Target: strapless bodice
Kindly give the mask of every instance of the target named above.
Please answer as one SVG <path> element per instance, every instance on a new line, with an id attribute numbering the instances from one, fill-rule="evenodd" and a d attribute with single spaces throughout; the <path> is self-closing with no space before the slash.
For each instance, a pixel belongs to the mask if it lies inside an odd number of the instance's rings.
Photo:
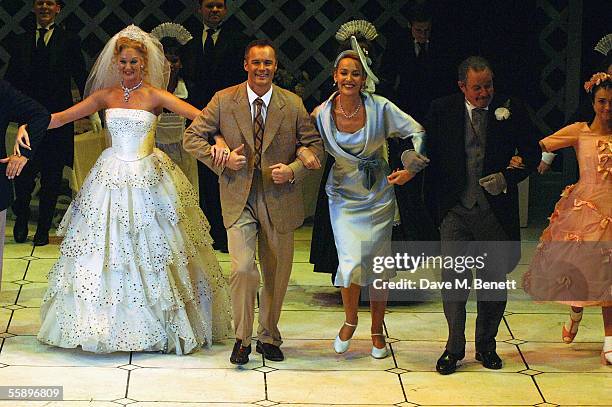
<path id="1" fill-rule="evenodd" d="M 144 110 L 119 108 L 110 108 L 106 110 L 106 124 L 112 139 L 112 148 L 117 158 L 124 161 L 134 161 L 139 160 L 151 154 L 155 146 L 155 132 L 157 121 L 157 116 L 150 112 Z"/>

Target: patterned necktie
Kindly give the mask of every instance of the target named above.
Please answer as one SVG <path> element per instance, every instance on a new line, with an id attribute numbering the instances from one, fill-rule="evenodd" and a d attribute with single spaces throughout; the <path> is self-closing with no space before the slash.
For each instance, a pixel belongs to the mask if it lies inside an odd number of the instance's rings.
<path id="1" fill-rule="evenodd" d="M 486 126 L 485 122 L 487 110 L 480 108 L 476 108 L 472 110 L 472 123 L 475 133 L 482 141 L 485 137 L 485 126 Z"/>
<path id="2" fill-rule="evenodd" d="M 211 56 L 214 49 L 215 43 L 214 45 L 213 34 L 214 34 L 216 30 L 212 28 L 210 28 L 206 30 L 207 35 L 206 39 L 204 43 L 204 55 L 207 56 Z"/>
<path id="3" fill-rule="evenodd" d="M 38 31 L 39 36 L 37 41 L 36 46 L 37 48 L 41 49 L 46 47 L 45 40 L 45 36 L 48 31 L 48 29 L 46 28 L 39 28 Z"/>
<path id="4" fill-rule="evenodd" d="M 264 130 L 264 122 L 262 113 L 263 101 L 260 97 L 254 100 L 255 107 L 254 126 L 254 137 L 255 159 L 255 168 L 260 169 L 261 161 L 261 154 Z"/>

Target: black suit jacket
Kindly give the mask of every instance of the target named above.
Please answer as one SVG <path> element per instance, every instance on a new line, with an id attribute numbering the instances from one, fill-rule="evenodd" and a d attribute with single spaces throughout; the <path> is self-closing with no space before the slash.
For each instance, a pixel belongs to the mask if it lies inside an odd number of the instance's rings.
<path id="1" fill-rule="evenodd" d="M 196 107 L 202 109 L 206 106 L 216 92 L 244 81 L 246 76 L 244 69 L 244 50 L 250 39 L 229 22 L 223 24 L 220 30 L 218 38 L 215 44 L 213 56 L 204 56 L 202 39 L 203 29 L 197 32 L 192 40 L 187 43 L 183 49 L 181 56 L 183 78 L 193 84 L 188 90 L 189 94 L 188 101 Z"/>
<path id="2" fill-rule="evenodd" d="M 389 98 L 401 109 L 409 114 L 419 122 L 423 123 L 431 101 L 453 92 L 456 88 L 456 71 L 453 57 L 449 48 L 442 45 L 440 41 L 432 40 L 428 45 L 428 51 L 420 58 L 416 57 L 414 39 L 403 30 L 387 36 L 389 42 L 381 59 L 380 74 L 382 81 L 380 88 L 380 94 Z"/>
<path id="3" fill-rule="evenodd" d="M 33 63 L 33 53 L 36 47 L 35 42 L 36 34 L 35 30 L 28 31 L 17 36 L 11 43 L 9 52 L 11 56 L 6 72 L 5 79 L 22 92 L 38 101 L 51 112 L 63 111 L 73 105 L 71 81 L 73 78 L 82 96 L 87 75 L 79 37 L 56 25 L 47 47 L 49 55 L 49 62 L 45 72 L 37 72 Z M 64 160 L 67 165 L 71 165 L 74 153 L 74 128 L 72 124 L 61 127 L 44 141 L 45 156 Z M 44 91 L 39 84 L 40 78 L 44 78 Z"/>
<path id="4" fill-rule="evenodd" d="M 0 80 L 0 119 L 0 135 L 3 141 L 5 138 L 6 130 L 9 122 L 24 123 L 28 124 L 28 131 L 32 148 L 32 152 L 22 148 L 22 154 L 29 158 L 43 139 L 45 132 L 50 120 L 50 116 L 47 110 L 37 102 L 18 91 L 6 81 Z M 6 168 L 6 164 L 0 164 L 0 210 L 6 209 L 9 205 L 12 194 L 12 186 L 5 174 Z M 0 150 L 0 156 L 3 158 L 7 156 L 4 148 Z"/>
<path id="5" fill-rule="evenodd" d="M 519 100 L 496 94 L 489 106 L 488 115 L 487 136 L 482 176 L 500 172 L 504 175 L 507 185 L 507 192 L 494 196 L 484 191 L 485 195 L 494 213 L 510 240 L 520 240 L 520 232 L 517 184 L 528 176 L 536 167 L 540 160 L 541 152 L 538 143 L 539 138 L 523 105 Z M 425 122 L 427 133 L 427 152 L 431 162 L 426 171 L 426 201 L 438 226 L 450 209 L 458 204 L 466 183 L 466 164 L 465 143 L 466 109 L 464 95 L 460 93 L 433 101 Z M 523 158 L 526 165 L 525 169 L 506 169 L 513 156 L 518 154 Z M 496 109 L 508 103 L 511 116 L 506 120 L 497 120 L 494 113 Z"/>

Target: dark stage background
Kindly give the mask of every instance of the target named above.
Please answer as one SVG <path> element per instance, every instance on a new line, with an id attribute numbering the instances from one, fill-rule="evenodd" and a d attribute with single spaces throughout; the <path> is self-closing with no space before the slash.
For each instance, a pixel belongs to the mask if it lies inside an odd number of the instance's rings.
<path id="1" fill-rule="evenodd" d="M 449 59 L 457 61 L 469 54 L 478 53 L 490 58 L 496 73 L 496 90 L 525 99 L 530 107 L 535 121 L 543 134 L 560 127 L 577 106 L 582 82 L 598 59 L 593 49 L 594 43 L 612 29 L 608 19 L 612 14 L 612 1 L 580 0 L 473 0 L 465 1 L 435 0 L 431 2 L 434 12 L 433 37 L 447 46 Z M 330 66 L 337 53 L 337 45 L 333 35 L 342 23 L 355 18 L 364 18 L 374 23 L 379 31 L 378 45 L 383 49 L 388 35 L 407 30 L 407 14 L 417 1 L 369 0 L 228 0 L 227 4 L 233 20 L 250 36 L 271 38 L 279 46 L 279 62 L 293 77 L 301 78 L 304 71 L 310 79 L 305 84 L 305 101 L 310 108 L 326 97 L 331 85 Z M 161 22 L 172 21 L 181 23 L 194 33 L 201 24 L 194 0 L 67 0 L 57 20 L 69 29 L 78 33 L 83 41 L 84 51 L 89 65 L 110 36 L 128 24 L 135 23 L 148 31 Z M 13 36 L 34 23 L 30 0 L 1 0 L 0 12 L 0 75 L 4 72 L 9 57 L 5 46 Z"/>

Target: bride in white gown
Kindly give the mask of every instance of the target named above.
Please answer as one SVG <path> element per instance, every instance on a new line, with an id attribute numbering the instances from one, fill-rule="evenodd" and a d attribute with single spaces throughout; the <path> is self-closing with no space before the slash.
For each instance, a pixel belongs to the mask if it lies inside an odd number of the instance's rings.
<path id="1" fill-rule="evenodd" d="M 41 309 L 42 324 L 37 338 L 44 343 L 65 348 L 81 347 L 90 352 L 137 351 L 160 351 L 184 354 L 228 336 L 231 326 L 227 287 L 211 245 L 208 223 L 198 205 L 198 199 L 187 178 L 168 156 L 154 147 L 157 116 L 163 107 L 191 120 L 200 111 L 165 91 L 169 69 L 159 42 L 137 27 L 129 26 L 114 36 L 101 53 L 89 77 L 86 89 L 87 98 L 69 109 L 52 115 L 51 129 L 106 108 L 106 121 L 113 145 L 101 154 L 63 219 L 57 233 L 64 236 L 58 260 L 49 272 L 49 284 Z M 220 137 L 217 146 L 212 149 L 213 154 L 223 156 L 224 141 Z"/>

